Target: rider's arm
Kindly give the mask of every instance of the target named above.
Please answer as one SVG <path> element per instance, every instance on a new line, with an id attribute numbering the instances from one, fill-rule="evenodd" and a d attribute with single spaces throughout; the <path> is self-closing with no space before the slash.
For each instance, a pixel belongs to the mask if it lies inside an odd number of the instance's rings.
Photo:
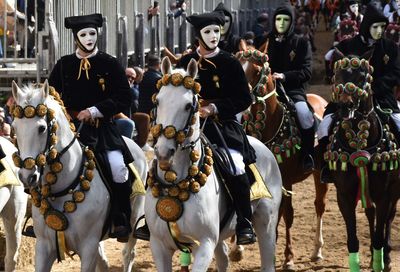
<path id="1" fill-rule="evenodd" d="M 289 71 L 283 72 L 285 77 L 285 81 L 289 81 L 293 84 L 300 85 L 298 84 L 304 83 L 310 80 L 312 72 L 312 66 L 311 68 L 312 58 L 312 54 L 311 47 L 310 43 L 306 40 L 301 37 L 298 42 L 298 46 L 294 51 L 290 51 L 295 53 L 294 59 L 295 65 L 295 69 Z"/>

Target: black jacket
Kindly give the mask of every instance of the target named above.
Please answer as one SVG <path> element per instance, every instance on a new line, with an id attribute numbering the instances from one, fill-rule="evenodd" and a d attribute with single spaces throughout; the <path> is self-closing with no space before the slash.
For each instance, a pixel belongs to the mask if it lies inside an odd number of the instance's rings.
<path id="1" fill-rule="evenodd" d="M 150 114 L 150 112 L 154 106 L 152 101 L 152 97 L 154 93 L 158 92 L 156 85 L 157 82 L 162 76 L 161 72 L 156 70 L 152 68 L 150 68 L 144 73 L 143 78 L 139 85 L 139 97 L 138 102 L 139 100 L 138 112 L 147 113 L 145 114 Z"/>
<path id="2" fill-rule="evenodd" d="M 291 18 L 291 24 L 288 30 L 285 34 L 282 40 L 278 40 L 279 35 L 275 27 L 275 23 L 271 32 L 265 36 L 261 44 L 268 40 L 268 53 L 271 72 L 284 73 L 285 79 L 282 83 L 287 95 L 296 102 L 299 101 L 306 101 L 305 91 L 307 84 L 311 77 L 312 71 L 311 62 L 312 64 L 312 53 L 310 43 L 304 38 L 300 37 L 294 33 L 294 12 L 292 6 L 288 5 L 284 5 L 277 8 L 273 17 L 273 23 L 278 14 L 288 14 Z"/>
<path id="3" fill-rule="evenodd" d="M 79 79 L 78 78 L 81 60 L 76 57 L 75 53 L 70 55 L 63 56 L 57 63 L 51 73 L 49 80 L 49 84 L 55 88 L 60 94 L 66 108 L 70 112 L 78 112 L 87 108 L 94 106 L 102 113 L 104 117 L 100 123 L 100 127 L 98 128 L 89 125 L 85 125 L 80 132 L 80 139 L 83 143 L 97 149 L 95 151 L 124 149 L 122 139 L 112 121 L 112 116 L 129 108 L 131 100 L 131 95 L 128 82 L 122 67 L 115 58 L 103 52 L 99 51 L 96 55 L 88 59 L 90 63 L 91 67 L 88 71 L 89 80 L 86 76 L 86 72 L 82 70 Z"/>
<path id="4" fill-rule="evenodd" d="M 239 36 L 233 34 L 233 17 L 231 13 L 225 6 L 222 2 L 217 5 L 217 6 L 214 10 L 214 11 L 218 11 L 224 13 L 224 15 L 229 17 L 231 22 L 230 27 L 226 32 L 224 39 L 225 40 L 220 40 L 218 47 L 223 50 L 230 53 L 234 54 L 239 51 L 239 47 L 241 39 Z"/>

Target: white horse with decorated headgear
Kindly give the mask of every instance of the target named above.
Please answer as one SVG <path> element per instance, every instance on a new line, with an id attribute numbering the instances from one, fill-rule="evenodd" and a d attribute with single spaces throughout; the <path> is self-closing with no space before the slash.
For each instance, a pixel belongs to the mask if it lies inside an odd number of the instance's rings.
<path id="1" fill-rule="evenodd" d="M 5 270 L 6 272 L 15 271 L 18 258 L 18 250 L 21 244 L 22 226 L 26 211 L 27 199 L 27 195 L 24 191 L 22 184 L 17 177 L 18 168 L 13 163 L 12 158 L 12 154 L 16 152 L 17 150 L 13 144 L 8 140 L 0 136 L 0 144 L 6 157 L 2 158 L 0 161 L 2 168 L 0 175 L 0 216 L 3 220 L 6 240 L 6 254 L 4 260 Z"/>
<path id="2" fill-rule="evenodd" d="M 65 110 L 57 92 L 50 88 L 47 81 L 41 86 L 27 86 L 21 89 L 13 82 L 12 91 L 16 104 L 13 113 L 14 118 L 13 125 L 17 138 L 17 143 L 19 152 L 14 155 L 14 163 L 21 166 L 19 177 L 26 187 L 30 189 L 33 204 L 32 214 L 35 233 L 37 238 L 35 252 L 35 271 L 50 271 L 53 263 L 57 259 L 62 259 L 64 254 L 77 253 L 81 260 L 81 271 L 108 271 L 108 266 L 101 240 L 106 237 L 103 230 L 110 208 L 110 195 L 97 170 L 93 152 L 83 146 L 79 143 L 67 117 Z M 131 218 L 131 226 L 143 214 L 144 196 L 140 191 L 147 174 L 147 163 L 143 151 L 131 140 L 124 138 L 134 159 L 134 167 L 137 173 L 137 180 L 134 184 L 140 190 L 135 190 L 138 194 L 131 198 L 132 213 Z M 133 264 L 135 239 L 131 236 L 124 250 L 124 271 L 131 271 Z"/>
<path id="3" fill-rule="evenodd" d="M 198 93 L 201 86 L 193 80 L 198 73 L 197 62 L 191 59 L 186 71 L 180 70 L 172 71 L 171 64 L 168 58 L 164 58 L 162 62 L 163 79 L 157 84 L 160 90 L 154 99 L 156 106 L 155 119 L 156 123 L 152 128 L 152 133 L 156 140 L 155 149 L 156 157 L 149 175 L 145 206 L 146 219 L 151 233 L 150 243 L 152 252 L 158 271 L 172 271 L 172 257 L 175 251 L 179 249 L 185 252 L 192 252 L 194 259 L 192 271 L 206 271 L 215 253 L 218 271 L 227 271 L 228 266 L 227 246 L 223 240 L 235 234 L 236 217 L 232 211 L 224 185 L 218 179 L 213 167 L 213 156 L 210 148 L 202 141 L 198 108 Z M 280 172 L 274 156 L 264 144 L 254 138 L 249 137 L 250 142 L 256 151 L 259 177 L 257 185 L 270 192 L 271 197 L 264 197 L 252 201 L 253 222 L 260 248 L 261 271 L 275 271 L 275 250 L 278 213 L 282 195 L 282 184 Z"/>

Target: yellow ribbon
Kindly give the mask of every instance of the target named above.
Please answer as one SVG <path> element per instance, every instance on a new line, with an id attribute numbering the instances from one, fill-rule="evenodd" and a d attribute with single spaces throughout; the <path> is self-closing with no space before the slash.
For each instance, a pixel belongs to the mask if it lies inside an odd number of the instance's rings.
<path id="1" fill-rule="evenodd" d="M 201 63 L 203 60 L 207 62 L 212 65 L 215 69 L 217 68 L 215 64 L 206 58 L 204 58 L 201 54 L 200 57 L 198 61 L 198 65 L 200 69 L 205 70 L 207 69 L 205 68 L 203 68 Z"/>
<path id="2" fill-rule="evenodd" d="M 78 80 L 79 80 L 81 75 L 81 71 L 84 70 L 86 73 L 86 77 L 89 81 L 89 75 L 88 70 L 90 70 L 91 66 L 91 65 L 88 59 L 86 58 L 82 58 L 80 64 L 79 73 L 77 79 Z"/>

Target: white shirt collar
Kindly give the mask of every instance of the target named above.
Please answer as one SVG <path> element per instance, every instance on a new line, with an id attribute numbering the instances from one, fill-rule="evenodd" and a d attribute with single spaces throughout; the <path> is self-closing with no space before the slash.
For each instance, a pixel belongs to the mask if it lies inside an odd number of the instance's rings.
<path id="1" fill-rule="evenodd" d="M 97 54 L 99 50 L 98 51 L 98 47 L 96 47 L 92 53 L 85 57 L 81 56 L 78 52 L 78 48 L 75 53 L 77 58 L 80 59 L 87 58 L 87 59 L 92 57 L 96 55 Z"/>
<path id="2" fill-rule="evenodd" d="M 206 58 L 211 58 L 215 56 L 220 52 L 220 48 L 218 47 L 217 47 L 214 52 L 210 53 L 211 54 L 204 55 L 202 56 L 199 51 L 200 51 L 198 47 L 196 50 L 196 51 L 198 55 L 203 57 Z"/>

